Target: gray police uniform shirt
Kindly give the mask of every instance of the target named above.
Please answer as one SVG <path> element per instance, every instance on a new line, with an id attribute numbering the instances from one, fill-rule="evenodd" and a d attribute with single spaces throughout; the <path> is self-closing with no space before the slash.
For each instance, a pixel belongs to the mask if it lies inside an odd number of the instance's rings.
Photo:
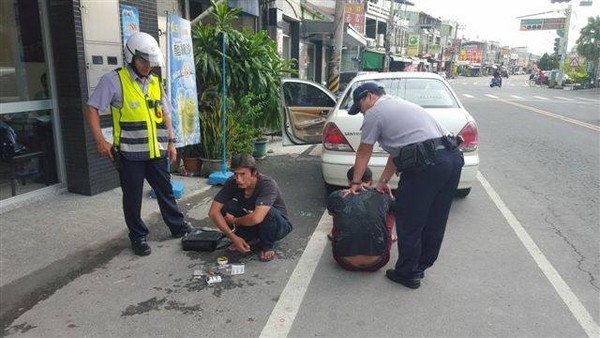
<path id="1" fill-rule="evenodd" d="M 380 146 L 393 157 L 398 155 L 401 147 L 414 143 L 440 137 L 449 134 L 448 130 L 437 121 L 431 114 L 421 107 L 411 102 L 388 95 L 384 95 L 378 99 L 374 106 L 369 109 L 364 115 L 364 119 L 361 128 L 361 143 L 370 144 L 372 145 L 379 141 Z"/>
<path id="2" fill-rule="evenodd" d="M 87 104 L 101 111 L 105 110 L 110 105 L 111 105 L 119 109 L 123 106 L 123 95 L 119 76 L 116 70 L 107 73 L 102 76 L 97 86 L 88 101 Z M 147 94 L 148 84 L 152 81 L 158 81 L 157 76 L 153 79 L 149 77 L 142 79 L 133 71 L 129 65 L 124 66 L 127 68 L 132 79 L 136 81 L 144 94 Z M 163 113 L 169 116 L 172 111 L 172 107 L 163 89 L 162 92 L 162 99 Z"/>

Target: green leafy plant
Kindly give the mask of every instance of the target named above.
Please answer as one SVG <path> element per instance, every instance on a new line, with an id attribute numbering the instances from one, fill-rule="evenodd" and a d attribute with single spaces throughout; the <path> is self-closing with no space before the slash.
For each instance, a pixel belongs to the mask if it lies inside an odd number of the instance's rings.
<path id="1" fill-rule="evenodd" d="M 201 138 L 200 148 L 201 157 L 211 159 L 215 159 L 222 158 L 223 154 L 223 113 L 222 109 L 223 99 L 221 95 L 213 88 L 204 91 L 201 97 L 199 110 L 200 112 Z M 230 144 L 234 136 L 235 124 L 235 119 L 230 109 L 225 112 L 227 116 L 226 123 L 226 144 Z M 232 99 L 227 99 L 228 104 L 232 103 Z"/>
<path id="2" fill-rule="evenodd" d="M 228 113 L 242 126 L 237 129 L 233 124 L 228 132 L 235 144 L 228 152 L 246 148 L 245 138 L 252 138 L 251 134 L 264 134 L 265 129 L 280 129 L 280 96 L 281 80 L 285 73 L 294 73 L 295 60 L 285 60 L 278 54 L 276 44 L 265 31 L 255 33 L 245 28 L 240 31 L 234 29 L 230 22 L 242 11 L 238 8 L 228 9 L 227 2 L 223 2 L 217 5 L 211 0 L 213 25 L 194 25 L 192 31 L 197 78 L 200 90 L 200 101 L 211 96 L 204 95 L 204 91 L 222 91 L 222 32 L 226 34 L 226 81 Z M 210 101 L 200 102 L 201 106 L 210 106 L 216 102 Z M 205 113 L 218 110 L 214 107 L 208 110 L 200 110 Z M 207 142 L 216 142 L 208 137 Z M 208 121 L 203 123 L 210 125 Z"/>

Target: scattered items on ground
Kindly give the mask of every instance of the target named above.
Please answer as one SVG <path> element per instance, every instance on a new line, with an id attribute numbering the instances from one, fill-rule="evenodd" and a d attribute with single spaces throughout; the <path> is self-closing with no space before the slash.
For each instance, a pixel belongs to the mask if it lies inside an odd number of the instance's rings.
<path id="1" fill-rule="evenodd" d="M 204 267 L 201 269 L 194 270 L 193 275 L 193 280 L 204 282 L 208 285 L 210 285 L 223 282 L 223 278 L 226 276 L 240 275 L 245 273 L 245 264 L 228 264 L 228 258 L 224 256 L 220 256 L 217 259 L 218 266 Z"/>

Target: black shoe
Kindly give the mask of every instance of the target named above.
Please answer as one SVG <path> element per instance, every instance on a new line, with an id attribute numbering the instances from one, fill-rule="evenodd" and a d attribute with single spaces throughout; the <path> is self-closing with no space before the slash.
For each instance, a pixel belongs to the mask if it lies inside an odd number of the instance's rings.
<path id="1" fill-rule="evenodd" d="M 424 277 L 424 271 L 419 271 L 421 272 L 417 272 L 415 277 L 419 279 L 423 279 Z"/>
<path id="2" fill-rule="evenodd" d="M 135 254 L 139 256 L 146 256 L 151 254 L 151 249 L 149 245 L 147 243 L 146 239 L 142 239 L 140 240 L 132 241 L 131 244 L 132 244 L 132 248 Z"/>
<path id="3" fill-rule="evenodd" d="M 394 282 L 401 284 L 407 287 L 412 289 L 416 289 L 420 287 L 421 283 L 419 278 L 414 278 L 410 279 L 402 277 L 401 277 L 396 274 L 394 269 L 388 269 L 386 272 L 386 277 Z"/>
<path id="4" fill-rule="evenodd" d="M 183 221 L 183 224 L 182 229 L 180 232 L 174 233 L 172 235 L 173 238 L 179 238 L 183 237 L 189 233 L 192 233 L 200 230 L 196 229 L 198 228 L 193 227 L 191 223 L 187 221 Z"/>

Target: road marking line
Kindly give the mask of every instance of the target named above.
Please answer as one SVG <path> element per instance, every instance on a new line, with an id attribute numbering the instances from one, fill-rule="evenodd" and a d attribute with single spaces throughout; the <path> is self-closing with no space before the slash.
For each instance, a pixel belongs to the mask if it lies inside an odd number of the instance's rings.
<path id="1" fill-rule="evenodd" d="M 591 99 L 587 98 L 580 97 L 576 97 L 577 99 L 587 101 L 594 102 L 598 102 L 598 100 Z"/>
<path id="2" fill-rule="evenodd" d="M 540 96 L 534 96 L 532 97 L 537 98 L 543 100 L 548 100 L 548 98 Z"/>
<path id="3" fill-rule="evenodd" d="M 519 99 L 522 99 L 522 97 L 515 95 L 511 95 L 511 97 Z"/>
<path id="4" fill-rule="evenodd" d="M 468 94 L 464 94 L 462 95 L 469 98 L 473 98 L 474 96 Z"/>
<path id="5" fill-rule="evenodd" d="M 500 99 L 498 100 L 521 108 L 525 109 L 547 116 L 558 119 L 563 121 L 581 126 L 596 131 L 600 132 L 600 127 L 598 126 L 583 122 L 570 118 L 542 110 L 524 105 L 516 102 Z"/>
<path id="6" fill-rule="evenodd" d="M 324 212 L 297 265 L 291 275 L 281 295 L 259 337 L 286 337 L 289 333 L 318 263 L 328 242 L 327 235 L 333 226 L 332 217 L 326 212 Z"/>
<path id="7" fill-rule="evenodd" d="M 556 96 L 554 98 L 560 99 L 568 101 L 574 101 L 574 99 L 564 97 Z"/>
<path id="8" fill-rule="evenodd" d="M 598 337 L 599 333 L 599 329 L 598 325 L 587 311 L 583 305 L 567 284 L 562 278 L 524 228 L 502 200 L 493 188 L 479 171 L 476 176 L 490 197 L 527 250 L 569 309 L 589 337 Z"/>
<path id="9" fill-rule="evenodd" d="M 494 95 L 489 94 L 485 94 L 485 96 L 492 98 L 498 99 L 497 98 L 499 97 Z"/>

